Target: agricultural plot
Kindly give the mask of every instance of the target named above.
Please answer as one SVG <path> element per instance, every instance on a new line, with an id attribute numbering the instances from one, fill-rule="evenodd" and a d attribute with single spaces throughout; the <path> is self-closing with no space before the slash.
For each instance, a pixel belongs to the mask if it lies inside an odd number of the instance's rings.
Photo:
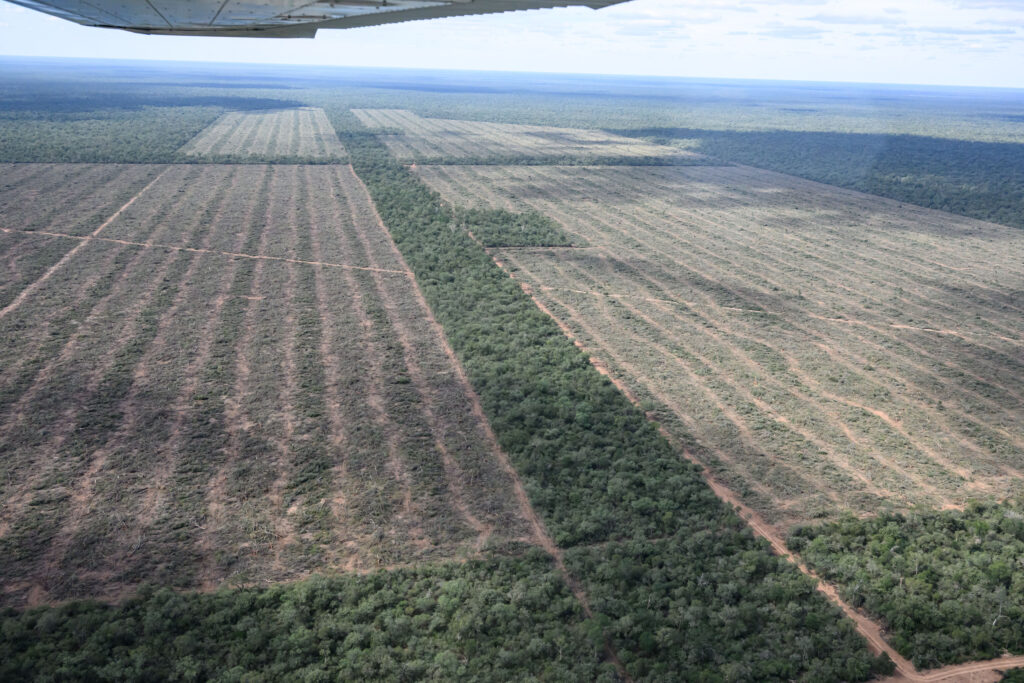
<path id="1" fill-rule="evenodd" d="M 69 164 L 27 163 L 23 164 L 0 164 L 0 228 L 21 231 L 46 231 L 76 235 L 87 235 L 97 228 L 159 174 L 165 167 L 157 165 L 129 164 Z"/>
<path id="2" fill-rule="evenodd" d="M 291 109 L 251 112 L 231 112 L 223 115 L 180 149 L 185 156 L 215 160 L 229 159 L 266 161 L 285 160 L 341 160 L 347 156 L 323 110 L 318 108 L 304 107 Z"/>
<path id="3" fill-rule="evenodd" d="M 513 160 L 517 157 L 546 160 L 565 158 L 635 160 L 672 158 L 681 163 L 697 163 L 702 157 L 678 148 L 654 144 L 602 131 L 529 125 L 423 118 L 407 110 L 389 109 L 353 109 L 353 113 L 368 129 L 382 131 L 381 139 L 399 160 L 423 162 L 442 160 L 453 162 L 493 158 Z"/>
<path id="4" fill-rule="evenodd" d="M 316 571 L 357 571 L 444 559 L 461 559 L 511 543 L 534 541 L 508 469 L 464 379 L 394 245 L 379 224 L 365 189 L 348 166 L 201 166 L 170 167 L 86 236 L 53 237 L 77 245 L 0 313 L 0 452 L 0 579 L 4 604 L 21 605 L 83 596 L 112 598 L 143 582 L 199 588 L 294 579 Z M 3 233 L 4 254 L 15 254 L 22 241 L 38 234 Z"/>
<path id="5" fill-rule="evenodd" d="M 1020 293 L 1024 290 L 1023 235 L 1020 231 L 744 167 L 637 168 L 477 167 L 418 167 L 422 177 L 454 205 L 543 212 L 591 247 L 497 249 L 492 252 L 576 338 L 661 422 L 671 436 L 770 521 L 784 528 L 846 511 L 869 513 L 912 506 L 957 507 L 972 498 L 1000 498 L 1024 491 L 1024 369 Z"/>
<path id="6" fill-rule="evenodd" d="M 0 228 L 0 259 L 5 275 L 0 284 L 0 309 L 7 308 L 24 289 L 39 278 L 77 244 L 76 240 L 60 237 L 10 232 L 6 229 Z"/>

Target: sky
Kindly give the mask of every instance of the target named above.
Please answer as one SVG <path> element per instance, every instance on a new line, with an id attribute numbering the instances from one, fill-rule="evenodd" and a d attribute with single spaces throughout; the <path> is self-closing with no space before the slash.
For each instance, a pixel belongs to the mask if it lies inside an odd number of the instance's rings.
<path id="1" fill-rule="evenodd" d="M 349 30 L 321 30 L 316 39 L 257 39 L 142 36 L 114 30 L 84 27 L 0 1 L 0 54 L 8 55 L 429 68 L 541 72 L 656 75 L 661 76 L 1011 87 L 1024 88 L 1024 0 L 792 0 L 784 3 L 771 0 L 633 0 L 601 10 L 569 8 L 415 22 Z"/>

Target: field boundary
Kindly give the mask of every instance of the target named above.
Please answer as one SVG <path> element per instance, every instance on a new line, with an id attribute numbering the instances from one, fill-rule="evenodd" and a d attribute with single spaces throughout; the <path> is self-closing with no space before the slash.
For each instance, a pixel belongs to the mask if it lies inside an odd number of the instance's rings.
<path id="1" fill-rule="evenodd" d="M 513 484 L 514 493 L 541 547 L 552 559 L 570 590 L 579 602 L 588 619 L 594 616 L 589 599 L 582 585 L 569 571 L 565 563 L 562 550 L 556 545 L 530 501 L 520 476 L 499 443 L 497 437 L 485 415 L 480 398 L 470 382 L 441 325 L 437 321 L 416 280 L 412 277 L 412 287 L 418 301 L 427 312 L 428 318 L 437 330 L 442 347 L 456 371 L 460 383 L 470 399 L 474 415 L 479 418 L 501 467 L 507 472 Z M 348 165 L 366 199 L 380 228 L 387 236 L 398 261 L 408 270 L 408 266 L 389 229 L 381 217 L 367 187 L 352 165 Z M 634 683 L 632 679 L 607 636 L 604 641 L 604 648 L 609 659 L 626 683 Z"/>

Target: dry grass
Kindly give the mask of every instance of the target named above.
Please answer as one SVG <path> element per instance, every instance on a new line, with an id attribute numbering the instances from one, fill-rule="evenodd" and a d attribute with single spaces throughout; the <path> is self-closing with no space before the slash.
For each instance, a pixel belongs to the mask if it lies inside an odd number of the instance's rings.
<path id="1" fill-rule="evenodd" d="M 661 168 L 420 167 L 421 176 L 455 204 L 543 211 L 592 248 L 495 250 L 496 256 L 619 378 L 639 397 L 678 440 L 696 445 L 695 452 L 753 507 L 782 527 L 847 510 L 862 513 L 919 505 L 955 507 L 974 497 L 1002 497 L 1024 491 L 1024 339 L 1024 266 L 1020 261 L 1024 232 L 754 169 L 715 167 Z"/>

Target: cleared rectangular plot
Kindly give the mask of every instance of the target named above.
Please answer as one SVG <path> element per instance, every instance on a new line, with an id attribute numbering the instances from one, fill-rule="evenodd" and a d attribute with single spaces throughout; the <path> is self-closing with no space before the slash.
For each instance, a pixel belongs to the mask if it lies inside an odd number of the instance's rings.
<path id="1" fill-rule="evenodd" d="M 492 252 L 609 371 L 652 410 L 671 434 L 765 517 L 784 526 L 850 510 L 861 513 L 918 505 L 957 506 L 972 498 L 1003 497 L 1024 492 L 1024 305 L 1024 264 L 1020 260 L 1024 237 L 1020 231 L 754 169 L 730 167 L 649 168 L 419 167 L 420 175 L 452 203 L 544 212 L 593 246 L 585 249 L 497 249 Z"/>
<path id="2" fill-rule="evenodd" d="M 50 267 L 62 258 L 78 241 L 68 238 L 12 232 L 0 228 L 0 260 L 4 274 L 3 278 L 0 282 L 0 311 L 6 307 L 31 283 L 35 281 Z"/>
<path id="3" fill-rule="evenodd" d="M 0 452 L 0 577 L 4 604 L 17 605 L 86 596 L 113 598 L 144 582 L 202 588 L 293 579 L 318 571 L 355 571 L 471 556 L 497 544 L 533 540 L 492 436 L 453 358 L 358 179 L 348 167 L 240 167 L 220 170 L 231 192 L 216 193 L 204 206 L 211 223 L 176 216 L 161 198 L 188 195 L 194 179 L 169 172 L 137 199 L 110 227 L 140 237 L 172 229 L 182 247 L 138 244 L 146 240 L 93 237 L 17 307 L 0 319 Z M 274 246 L 283 254 L 309 255 L 306 261 L 254 257 Z"/>
<path id="4" fill-rule="evenodd" d="M 352 109 L 353 114 L 368 128 L 382 131 L 381 139 L 399 160 L 414 161 L 472 159 L 512 157 L 547 158 L 565 157 L 594 158 L 618 158 L 671 157 L 681 160 L 699 160 L 699 155 L 678 148 L 658 145 L 597 130 L 574 129 L 557 127 L 424 118 L 406 110 L 388 109 Z"/>
<path id="5" fill-rule="evenodd" d="M 276 159 L 339 160 L 346 158 L 346 154 L 323 110 L 319 108 L 297 108 L 254 112 L 231 112 L 223 115 L 183 147 L 180 151 L 189 156 L 215 159 L 227 157 L 272 161 Z"/>
<path id="6" fill-rule="evenodd" d="M 102 237 L 179 248 L 199 249 L 237 254 L 242 243 L 245 255 L 308 262 L 320 262 L 354 268 L 373 268 L 401 272 L 405 270 L 396 251 L 387 248 L 387 234 L 379 230 L 368 235 L 375 249 L 374 258 L 344 239 L 344 233 L 333 228 L 333 221 L 341 220 L 337 209 L 361 199 L 360 190 L 354 183 L 350 166 L 318 165 L 313 166 L 204 164 L 174 166 L 104 229 Z M 311 220 L 325 226 L 318 252 L 307 234 L 295 235 L 296 226 L 308 225 Z M 255 227 L 260 230 L 261 240 L 247 245 L 239 239 Z"/>
<path id="7" fill-rule="evenodd" d="M 48 231 L 86 236 L 98 227 L 167 167 L 157 165 L 135 164 L 67 164 L 27 163 L 23 164 L 0 164 L 0 228 L 22 231 Z"/>

